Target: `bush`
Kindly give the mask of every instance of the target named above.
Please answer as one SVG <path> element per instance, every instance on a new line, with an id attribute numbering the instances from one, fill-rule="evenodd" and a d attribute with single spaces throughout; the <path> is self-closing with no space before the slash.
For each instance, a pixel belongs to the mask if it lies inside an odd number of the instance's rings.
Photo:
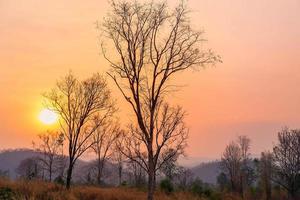
<path id="1" fill-rule="evenodd" d="M 54 180 L 54 182 L 58 184 L 63 185 L 65 184 L 65 182 L 62 176 L 57 176 Z"/>
<path id="2" fill-rule="evenodd" d="M 174 190 L 174 188 L 172 183 L 169 179 L 165 179 L 161 181 L 160 184 L 160 189 L 167 194 L 169 194 L 173 192 Z"/>
<path id="3" fill-rule="evenodd" d="M 0 200 L 13 200 L 14 194 L 13 190 L 11 188 L 5 187 L 1 187 L 0 190 Z"/>
<path id="4" fill-rule="evenodd" d="M 122 181 L 121 185 L 119 185 L 124 187 L 128 185 L 129 184 L 125 181 Z"/>
<path id="5" fill-rule="evenodd" d="M 196 195 L 201 196 L 203 192 L 203 183 L 200 179 L 196 179 L 196 180 L 192 182 L 191 187 L 191 192 Z"/>

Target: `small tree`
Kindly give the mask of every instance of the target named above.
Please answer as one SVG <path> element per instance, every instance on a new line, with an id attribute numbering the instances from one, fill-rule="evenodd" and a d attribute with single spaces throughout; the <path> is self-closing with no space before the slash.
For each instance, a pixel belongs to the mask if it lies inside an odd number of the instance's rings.
<path id="1" fill-rule="evenodd" d="M 285 128 L 280 132 L 278 134 L 278 138 L 279 142 L 273 149 L 274 161 L 275 167 L 273 180 L 278 184 L 282 186 L 288 193 L 290 199 L 297 199 L 297 192 L 299 192 L 300 186 L 300 130 L 294 129 Z"/>
<path id="2" fill-rule="evenodd" d="M 48 180 L 52 182 L 53 174 L 55 174 L 61 167 L 61 165 L 64 159 L 63 152 L 63 148 L 64 136 L 62 133 L 54 132 L 47 131 L 46 133 L 38 135 L 39 140 L 39 144 L 33 143 L 36 150 L 42 154 L 40 158 L 41 164 L 43 168 L 43 169 L 48 175 Z"/>
<path id="3" fill-rule="evenodd" d="M 242 157 L 241 156 L 241 152 L 239 146 L 234 142 L 232 142 L 228 145 L 227 145 L 221 159 L 221 165 L 226 175 L 228 175 L 231 185 L 231 189 L 236 192 L 239 191 L 240 185 L 240 173 Z"/>
<path id="4" fill-rule="evenodd" d="M 43 178 L 43 170 L 40 161 L 40 159 L 36 157 L 30 157 L 32 158 L 28 158 L 21 161 L 19 165 L 16 169 L 17 174 L 22 178 L 29 180 L 35 179 L 39 179 Z"/>
<path id="5" fill-rule="evenodd" d="M 226 174 L 230 181 L 231 185 L 231 189 L 236 192 L 239 192 L 242 196 L 247 188 L 252 182 L 253 180 L 254 172 L 250 165 L 251 164 L 251 160 L 249 151 L 250 147 L 250 139 L 245 136 L 239 136 L 237 140 L 238 141 L 233 141 L 228 145 L 226 147 L 221 159 L 221 166 L 225 174 Z"/>
<path id="6" fill-rule="evenodd" d="M 184 167 L 180 167 L 179 166 L 178 171 L 176 175 L 176 181 L 175 181 L 177 184 L 179 188 L 180 189 L 184 191 L 188 190 L 190 186 L 194 179 L 193 176 L 193 174 L 190 169 Z"/>
<path id="7" fill-rule="evenodd" d="M 91 77 L 83 81 L 79 81 L 71 72 L 69 74 L 59 81 L 57 83 L 55 88 L 53 88 L 50 92 L 45 94 L 47 107 L 59 114 L 60 118 L 61 130 L 67 142 L 69 160 L 68 165 L 66 182 L 66 186 L 69 190 L 70 187 L 72 176 L 74 166 L 78 158 L 84 154 L 93 144 L 92 137 L 101 124 L 103 118 L 106 118 L 112 111 L 114 107 L 111 98 L 111 93 L 104 78 L 98 74 L 95 74 Z"/>
<path id="8" fill-rule="evenodd" d="M 110 159 L 113 154 L 114 146 L 117 139 L 119 138 L 120 134 L 120 129 L 118 123 L 111 120 L 104 120 L 101 125 L 97 129 L 94 134 L 92 138 L 93 142 L 92 149 L 96 155 L 97 180 L 97 184 L 101 184 L 101 180 L 104 167 L 107 160 Z"/>

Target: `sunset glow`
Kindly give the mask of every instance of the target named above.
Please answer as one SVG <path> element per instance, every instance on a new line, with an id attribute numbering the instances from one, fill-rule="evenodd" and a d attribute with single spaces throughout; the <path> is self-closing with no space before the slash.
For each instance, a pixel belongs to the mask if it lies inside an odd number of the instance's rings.
<path id="1" fill-rule="evenodd" d="M 300 0 L 277 1 L 265 0 L 244 1 L 236 0 L 190 0 L 188 6 L 192 9 L 191 18 L 193 28 L 205 31 L 204 39 L 209 40 L 202 45 L 214 50 L 222 57 L 223 63 L 200 71 L 191 70 L 183 73 L 172 81 L 181 87 L 178 93 L 170 95 L 171 105 L 182 105 L 188 114 L 186 120 L 190 132 L 187 153 L 191 158 L 208 159 L 217 159 L 227 143 L 240 134 L 247 134 L 253 141 L 253 154 L 260 154 L 262 150 L 270 149 L 276 140 L 277 132 L 282 126 L 299 127 L 300 95 L 299 89 L 300 81 Z M 56 125 L 57 115 L 41 120 L 42 100 L 41 94 L 54 86 L 57 80 L 71 70 L 82 80 L 94 73 L 106 74 L 109 64 L 100 53 L 99 33 L 94 22 L 101 21 L 110 8 L 107 1 L 92 1 L 10 0 L 0 2 L 0 21 L 1 27 L 0 36 L 0 88 L 1 92 L 0 117 L 1 124 L 0 145 L 2 149 L 20 147 L 31 147 L 31 143 L 35 136 L 50 124 Z M 123 124 L 131 113 L 127 104 L 112 81 L 108 79 L 110 87 L 120 109 L 118 113 Z M 179 1 L 168 0 L 171 6 Z"/>
<path id="2" fill-rule="evenodd" d="M 58 115 L 54 112 L 48 109 L 43 109 L 40 113 L 38 119 L 39 117 L 39 119 L 42 123 L 46 125 L 50 125 L 56 123 L 58 119 Z"/>

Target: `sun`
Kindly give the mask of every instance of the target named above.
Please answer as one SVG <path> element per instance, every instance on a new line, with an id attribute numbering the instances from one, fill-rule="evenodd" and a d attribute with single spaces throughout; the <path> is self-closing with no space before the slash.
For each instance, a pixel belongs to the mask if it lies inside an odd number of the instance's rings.
<path id="1" fill-rule="evenodd" d="M 58 119 L 58 115 L 54 112 L 48 109 L 44 109 L 40 112 L 39 116 L 39 120 L 44 124 L 49 125 L 56 123 Z"/>

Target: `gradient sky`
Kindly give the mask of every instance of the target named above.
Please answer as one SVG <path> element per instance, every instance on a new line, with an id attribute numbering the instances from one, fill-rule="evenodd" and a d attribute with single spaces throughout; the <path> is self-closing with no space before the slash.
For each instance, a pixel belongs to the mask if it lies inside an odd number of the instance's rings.
<path id="1" fill-rule="evenodd" d="M 258 154 L 264 150 L 270 149 L 276 140 L 277 131 L 283 126 L 300 127 L 300 0 L 189 0 L 189 6 L 193 9 L 192 16 L 193 27 L 205 30 L 205 37 L 209 40 L 205 45 L 217 51 L 222 57 L 224 63 L 196 72 L 185 72 L 176 81 L 185 87 L 171 99 L 173 104 L 182 104 L 189 114 L 186 120 L 190 128 L 189 146 L 187 152 L 191 158 L 219 158 L 226 144 L 238 135 L 247 134 L 252 140 L 252 154 Z M 23 147 L 31 147 L 31 141 L 35 139 L 37 134 L 49 128 L 38 121 L 38 115 L 42 107 L 42 99 L 41 94 L 53 86 L 58 78 L 66 74 L 70 69 L 77 75 L 85 77 L 95 72 L 104 72 L 109 67 L 100 54 L 95 24 L 96 20 L 101 20 L 108 9 L 107 1 L 97 0 L 0 0 L 0 90 L 1 94 L 0 103 L 0 149 Z M 121 111 L 122 118 L 127 113 L 124 107 Z M 111 85 L 117 97 L 120 97 L 113 85 Z M 119 105 L 123 107 L 123 99 L 119 98 Z M 169 0 L 171 4 L 177 2 Z"/>

